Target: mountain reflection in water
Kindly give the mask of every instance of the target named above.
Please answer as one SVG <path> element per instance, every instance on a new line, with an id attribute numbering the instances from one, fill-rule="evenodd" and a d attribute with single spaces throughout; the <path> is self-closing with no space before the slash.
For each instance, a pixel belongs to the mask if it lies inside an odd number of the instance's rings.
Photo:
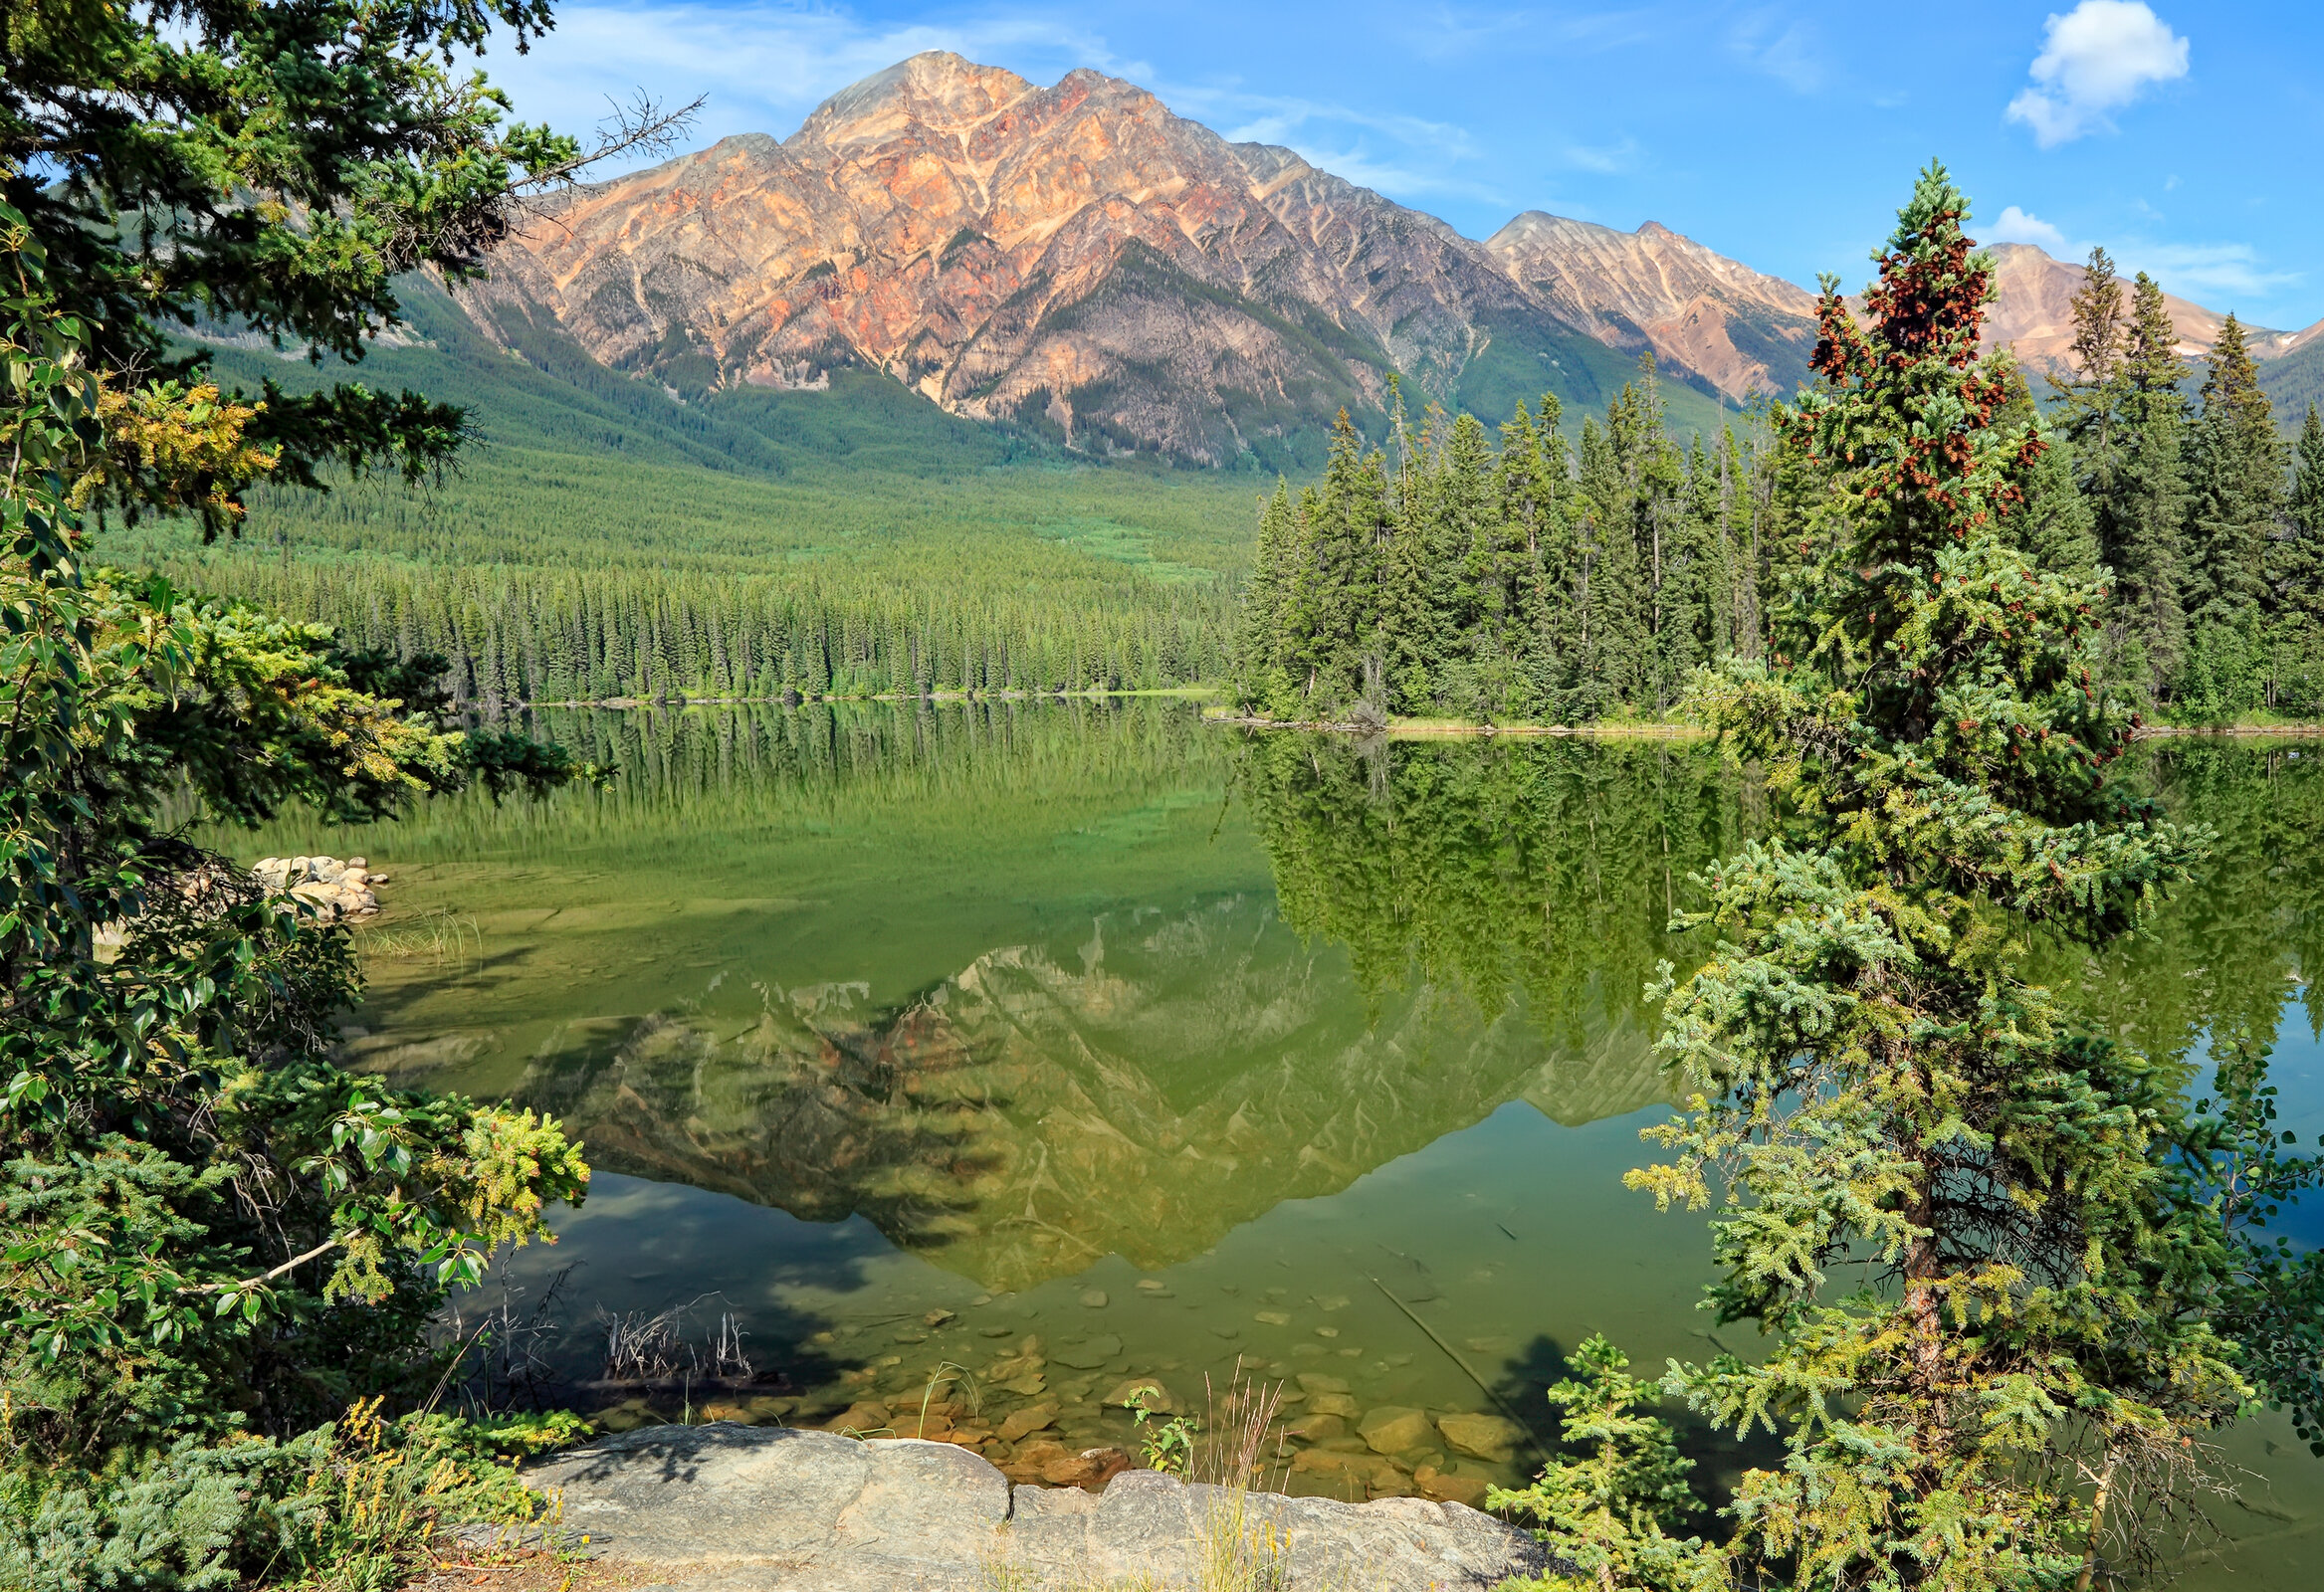
<path id="1" fill-rule="evenodd" d="M 781 964 L 743 958 L 721 985 L 752 992 L 748 1009 L 712 996 L 555 1023 L 531 1041 L 523 1072 L 501 1092 L 562 1118 L 601 1168 L 725 1192 L 822 1222 L 863 1214 L 895 1243 L 994 1290 L 1021 1289 L 1115 1253 L 1150 1271 L 1192 1257 L 1284 1200 L 1324 1196 L 1520 1098 L 1568 1125 L 1628 1113 L 1664 1096 L 1647 1042 L 1641 992 L 1658 958 L 1675 952 L 1663 927 L 1686 879 L 1739 833 L 1736 780 L 1696 750 L 1570 741 L 1357 748 L 1336 739 L 1281 738 L 1228 748 L 1211 771 L 1258 834 L 1276 890 L 1202 890 L 1173 904 L 1121 903 L 1091 913 L 1073 942 L 997 944 L 903 1001 L 880 1002 L 863 979 L 785 983 Z M 445 1033 L 367 1043 L 369 1065 L 416 1076 L 446 1058 Z M 553 936 L 527 954 L 555 961 Z"/>

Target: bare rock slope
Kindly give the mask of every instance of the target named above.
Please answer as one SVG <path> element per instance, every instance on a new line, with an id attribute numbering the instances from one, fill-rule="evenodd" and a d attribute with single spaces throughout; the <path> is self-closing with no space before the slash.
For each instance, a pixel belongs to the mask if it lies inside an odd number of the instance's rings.
<path id="1" fill-rule="evenodd" d="M 1631 233 L 1531 210 L 1511 220 L 1485 246 L 1515 280 L 1546 297 L 1562 314 L 1608 345 L 1629 350 L 1651 349 L 1661 360 L 1698 373 L 1731 398 L 1793 391 L 1803 376 L 1815 336 L 1815 298 L 1792 283 L 1756 272 L 1652 221 Z"/>
<path id="2" fill-rule="evenodd" d="M 1436 397 L 1492 405 L 1515 393 L 1617 375 L 1623 362 L 1507 275 L 1487 250 L 1438 220 L 1320 171 L 1286 148 L 1229 143 L 1133 85 L 1084 69 L 1044 89 L 1006 72 L 932 51 L 835 95 L 786 141 L 752 134 L 572 195 L 494 261 L 493 281 L 461 293 L 487 331 L 545 315 L 606 365 L 654 375 L 679 392 L 734 385 L 809 386 L 840 362 L 883 369 L 960 415 L 1047 425 L 1085 449 L 1145 448 L 1212 464 L 1381 401 L 1391 368 Z"/>

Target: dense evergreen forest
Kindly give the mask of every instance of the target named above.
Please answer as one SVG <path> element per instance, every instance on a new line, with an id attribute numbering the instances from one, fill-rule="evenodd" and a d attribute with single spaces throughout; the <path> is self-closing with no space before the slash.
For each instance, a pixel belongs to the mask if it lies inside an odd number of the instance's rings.
<path id="1" fill-rule="evenodd" d="M 186 549 L 157 561 L 164 574 L 196 590 L 224 590 L 271 611 L 322 619 L 362 646 L 446 658 L 454 696 L 493 712 L 517 702 L 800 696 L 1154 689 L 1224 677 L 1233 600 L 1225 584 L 1112 583 L 1065 578 L 1047 589 L 973 561 L 955 591 L 885 581 L 878 570 L 843 566 L 788 575 L 744 576 L 629 568 L 574 570 L 490 564 L 448 567 L 383 560 L 294 561 Z"/>
<path id="2" fill-rule="evenodd" d="M 1300 721 L 1423 716 L 1572 722 L 1668 710 L 1693 668 L 1730 652 L 1757 658 L 1786 650 L 1790 587 L 1826 545 L 1825 472 L 1760 410 L 1708 440 L 1674 436 L 1650 360 L 1607 410 L 1570 436 L 1555 396 L 1517 412 L 1495 441 L 1476 418 L 1429 409 L 1415 426 L 1398 416 L 1385 450 L 1341 427 L 1322 482 L 1297 495 L 1281 488 L 1264 512 L 1237 645 L 1236 699 L 1255 713 Z M 2041 407 L 2021 380 L 2009 403 L 2037 441 L 2021 464 L 2010 533 L 2046 568 L 2112 571 L 2106 667 L 2158 716 L 2203 723 L 2253 714 L 2308 716 L 2324 710 L 2324 431 L 2312 406 L 2289 454 L 2235 319 L 2228 318 L 2196 393 L 2158 287 L 2142 274 L 2126 290 L 2101 250 L 2075 302 L 2076 374 Z"/>

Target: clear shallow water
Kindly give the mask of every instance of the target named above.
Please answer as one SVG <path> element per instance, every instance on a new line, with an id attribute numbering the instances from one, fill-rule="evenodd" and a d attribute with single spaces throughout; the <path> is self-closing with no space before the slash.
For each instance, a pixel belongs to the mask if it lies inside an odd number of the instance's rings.
<path id="1" fill-rule="evenodd" d="M 1603 1329 L 1646 1365 L 1706 1351 L 1704 1230 L 1619 1186 L 1661 1101 L 1639 991 L 1659 956 L 1687 957 L 1661 930 L 1690 874 L 1753 827 L 1753 794 L 1694 749 L 1560 741 L 1403 743 L 1367 753 L 1327 737 L 1229 738 L 1178 706 L 961 706 L 544 715 L 540 727 L 626 769 L 616 790 L 528 805 L 444 804 L 405 824 L 330 838 L 287 828 L 234 842 L 238 851 L 356 851 L 390 872 L 389 913 L 364 935 L 372 991 L 349 1047 L 358 1063 L 410 1082 L 534 1104 L 563 1116 L 599 1170 L 588 1203 L 500 1274 L 535 1301 L 561 1271 L 559 1367 L 591 1378 L 603 1353 L 597 1314 L 685 1308 L 698 1335 L 731 1311 L 788 1387 L 739 1413 L 917 1430 L 923 1404 L 972 1427 L 1054 1403 L 1054 1425 L 1025 1439 L 1081 1447 L 1131 1438 L 1107 1396 L 1129 1378 L 1158 1377 L 1183 1407 L 1242 1365 L 1292 1382 L 1316 1439 L 1293 1487 L 1343 1493 L 1518 1479 L 1550 1425 L 1542 1391 L 1580 1337 Z M 2243 746 L 2175 749 L 2149 771 L 2173 803 L 2222 828 L 2214 874 L 2139 946 L 2051 969 L 2098 1022 L 2191 1059 L 2213 1025 L 2274 1026 L 2289 1127 L 2324 1128 L 2324 1075 L 2297 973 L 2322 925 L 2324 790 L 2314 754 Z M 2228 1521 L 2237 1585 L 2293 1587 L 2324 1515 L 2324 1471 L 2264 1422 L 2235 1437 L 2235 1456 L 2269 1479 Z M 1352 1434 L 1360 1411 L 1514 1416 L 1535 1432 L 1463 1454 L 1436 1428 L 1391 1466 Z M 1698 1430 L 1689 1441 L 1715 1479 L 1742 1457 Z"/>

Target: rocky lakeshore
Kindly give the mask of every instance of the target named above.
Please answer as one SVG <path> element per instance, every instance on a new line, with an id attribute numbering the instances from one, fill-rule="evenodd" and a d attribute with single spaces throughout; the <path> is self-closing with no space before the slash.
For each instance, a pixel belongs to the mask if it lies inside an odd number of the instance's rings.
<path id="1" fill-rule="evenodd" d="M 1403 1497 L 1361 1503 L 1191 1485 L 1152 1470 L 1119 1473 L 1099 1492 L 1013 1485 L 1000 1469 L 958 1445 L 907 1439 L 861 1441 L 832 1433 L 721 1424 L 642 1428 L 553 1456 L 528 1469 L 527 1483 L 554 1497 L 554 1518 L 609 1563 L 642 1572 L 650 1585 L 694 1592 L 1022 1592 L 1191 1589 L 1220 1584 L 1384 1592 L 1479 1592 L 1546 1568 L 1549 1557 L 1533 1535 L 1461 1504 Z"/>
<path id="2" fill-rule="evenodd" d="M 381 907 L 374 887 L 388 883 L 386 874 L 370 872 L 366 858 L 337 859 L 325 856 L 303 856 L 287 858 L 270 857 L 260 860 L 250 871 L 271 894 L 286 894 L 307 904 L 323 922 L 360 920 L 375 915 Z"/>
<path id="3" fill-rule="evenodd" d="M 630 1394 L 592 1414 L 600 1429 L 616 1434 L 664 1428 L 681 1410 L 695 1418 L 743 1426 L 807 1428 L 849 1438 L 927 1440 L 972 1451 L 1014 1484 L 1102 1491 L 1133 1466 L 1138 1439 L 1127 1405 L 1134 1399 L 1154 1417 L 1205 1414 L 1199 1394 L 1190 1408 L 1164 1375 L 1134 1375 L 1122 1360 L 1122 1340 L 1105 1332 L 1051 1346 L 1032 1333 L 982 1346 L 948 1319 L 936 1331 L 905 1334 L 942 1347 L 944 1356 L 933 1369 L 913 1369 L 896 1353 L 840 1375 L 855 1390 L 836 1411 L 829 1398 L 746 1384 L 635 1387 L 594 1383 L 598 1394 Z M 1345 1376 L 1296 1370 L 1271 1385 L 1281 1423 L 1275 1429 L 1285 1488 L 1291 1492 L 1358 1501 L 1404 1496 L 1474 1505 L 1532 1440 L 1521 1426 L 1498 1414 L 1360 1401 Z"/>

